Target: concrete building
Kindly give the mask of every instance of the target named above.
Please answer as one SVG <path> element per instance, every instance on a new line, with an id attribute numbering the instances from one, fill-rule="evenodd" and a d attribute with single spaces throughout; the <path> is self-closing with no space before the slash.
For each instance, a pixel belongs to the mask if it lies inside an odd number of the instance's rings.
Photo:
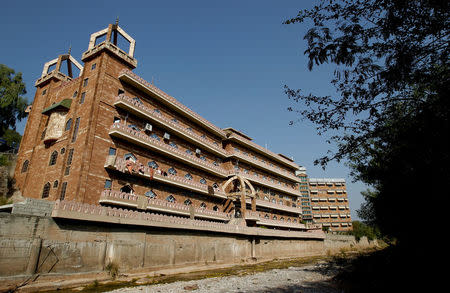
<path id="1" fill-rule="evenodd" d="M 309 188 L 311 199 L 311 203 L 313 222 L 321 225 L 331 231 L 347 231 L 352 229 L 352 225 L 345 179 L 333 178 L 309 178 Z"/>
<path id="2" fill-rule="evenodd" d="M 131 71 L 137 67 L 137 61 L 134 57 L 135 40 L 116 24 L 111 23 L 108 27 L 91 35 L 88 48 L 82 55 L 80 64 L 69 52 L 45 63 L 41 77 L 35 83 L 37 90 L 29 115 L 19 152 L 15 176 L 17 186 L 25 197 L 77 202 L 86 204 L 116 207 L 174 216 L 256 227 L 260 226 L 283 230 L 307 230 L 301 222 L 303 202 L 298 199 L 304 194 L 305 178 L 296 176 L 299 172 L 306 175 L 305 170 L 287 156 L 275 153 L 254 143 L 249 136 L 232 128 L 219 128 L 146 80 Z M 117 40 L 121 36 L 129 42 L 129 48 L 119 48 Z"/>

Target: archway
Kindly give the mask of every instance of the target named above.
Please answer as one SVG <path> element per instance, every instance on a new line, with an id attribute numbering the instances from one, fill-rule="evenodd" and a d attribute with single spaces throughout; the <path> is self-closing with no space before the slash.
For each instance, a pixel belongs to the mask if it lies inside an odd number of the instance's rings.
<path id="1" fill-rule="evenodd" d="M 245 219 L 246 207 L 246 199 L 250 197 L 251 203 L 251 210 L 256 212 L 256 193 L 254 188 L 252 184 L 245 178 L 239 175 L 235 175 L 230 178 L 223 184 L 222 188 L 225 192 L 229 200 L 233 201 L 235 205 L 235 213 L 236 217 L 241 217 Z"/>

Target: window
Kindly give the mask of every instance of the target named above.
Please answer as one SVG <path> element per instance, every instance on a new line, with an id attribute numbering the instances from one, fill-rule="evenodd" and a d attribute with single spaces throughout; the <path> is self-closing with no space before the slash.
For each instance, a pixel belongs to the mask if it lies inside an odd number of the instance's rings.
<path id="1" fill-rule="evenodd" d="M 178 120 L 176 118 L 172 118 L 171 121 L 175 123 L 178 123 Z"/>
<path id="2" fill-rule="evenodd" d="M 77 119 L 76 117 L 75 127 L 74 125 L 74 130 L 72 138 L 72 142 L 76 142 L 75 141 L 77 137 L 80 121 L 80 117 L 78 117 Z"/>
<path id="3" fill-rule="evenodd" d="M 177 173 L 177 171 L 172 167 L 168 169 L 168 173 L 174 175 L 178 174 Z"/>
<path id="4" fill-rule="evenodd" d="M 265 219 L 269 219 L 270 218 L 268 214 L 267 213 L 264 217 Z"/>
<path id="5" fill-rule="evenodd" d="M 79 101 L 79 104 L 83 104 L 85 99 L 86 92 L 83 92 L 81 95 L 81 97 Z"/>
<path id="6" fill-rule="evenodd" d="M 113 156 L 116 155 L 116 149 L 111 147 L 109 149 L 109 154 L 108 152 L 109 156 Z"/>
<path id="7" fill-rule="evenodd" d="M 62 148 L 60 151 L 61 154 L 64 154 L 65 152 L 65 148 Z"/>
<path id="8" fill-rule="evenodd" d="M 118 89 L 118 95 L 124 94 L 124 90 L 122 89 Z"/>
<path id="9" fill-rule="evenodd" d="M 192 201 L 190 199 L 186 199 L 184 202 L 184 204 L 188 206 L 192 204 Z"/>
<path id="10" fill-rule="evenodd" d="M 213 165 L 218 166 L 219 166 L 219 164 L 216 160 L 215 162 L 214 160 Z"/>
<path id="11" fill-rule="evenodd" d="M 105 181 L 104 188 L 106 189 L 110 189 L 112 186 L 112 181 L 108 179 L 106 180 Z"/>
<path id="12" fill-rule="evenodd" d="M 53 184 L 53 188 L 57 188 L 58 186 L 58 180 L 55 180 Z"/>
<path id="13" fill-rule="evenodd" d="M 175 144 L 177 143 L 171 142 L 168 144 L 172 147 L 177 149 L 179 147 Z"/>
<path id="14" fill-rule="evenodd" d="M 202 209 L 206 209 L 207 207 L 205 203 L 203 201 L 200 205 L 201 210 Z"/>
<path id="15" fill-rule="evenodd" d="M 161 113 L 159 109 L 155 108 L 154 111 L 154 113 L 160 114 Z"/>
<path id="16" fill-rule="evenodd" d="M 277 216 L 275 214 L 272 219 L 275 220 L 277 220 Z"/>
<path id="17" fill-rule="evenodd" d="M 212 187 L 215 189 L 218 189 L 219 187 L 220 186 L 216 183 L 213 183 Z"/>
<path id="18" fill-rule="evenodd" d="M 49 166 L 55 165 L 57 160 L 58 154 L 58 152 L 57 151 L 53 151 L 50 157 Z"/>
<path id="19" fill-rule="evenodd" d="M 157 197 L 156 192 L 155 194 L 152 190 L 150 190 L 148 191 L 144 194 L 146 197 L 152 198 L 156 198 Z"/>
<path id="20" fill-rule="evenodd" d="M 131 194 L 133 194 L 133 190 L 131 186 L 130 185 L 126 185 L 120 188 L 120 192 Z"/>
<path id="21" fill-rule="evenodd" d="M 205 178 L 201 178 L 199 182 L 202 184 L 207 184 L 207 182 Z"/>
<path id="22" fill-rule="evenodd" d="M 72 123 L 72 118 L 71 118 L 67 120 L 65 127 L 65 131 L 66 131 L 70 130 Z"/>
<path id="23" fill-rule="evenodd" d="M 184 177 L 189 180 L 192 180 L 193 178 L 193 176 L 191 174 L 187 173 Z"/>
<path id="24" fill-rule="evenodd" d="M 48 182 L 44 185 L 42 195 L 42 198 L 47 198 L 49 195 L 50 187 L 50 183 Z"/>
<path id="25" fill-rule="evenodd" d="M 166 199 L 166 201 L 173 203 L 177 201 L 176 200 L 174 196 L 173 195 L 169 195 Z"/>
<path id="26" fill-rule="evenodd" d="M 140 128 L 133 124 L 131 124 L 127 126 L 131 128 L 134 130 L 139 132 L 140 130 Z"/>
<path id="27" fill-rule="evenodd" d="M 29 161 L 27 160 L 26 159 L 23 163 L 21 171 L 21 173 L 23 173 L 27 172 L 29 165 Z"/>
<path id="28" fill-rule="evenodd" d="M 124 155 L 124 159 L 127 160 L 131 160 L 132 162 L 136 162 L 137 160 L 137 159 L 132 153 L 128 153 Z"/>
<path id="29" fill-rule="evenodd" d="M 67 163 L 68 166 L 71 165 L 73 157 L 74 149 L 72 149 L 74 148 L 70 149 L 68 154 Z"/>
<path id="30" fill-rule="evenodd" d="M 186 153 L 190 155 L 193 155 L 193 153 L 190 149 L 186 149 Z"/>
<path id="31" fill-rule="evenodd" d="M 201 156 L 200 159 L 206 162 L 207 160 L 205 156 Z"/>
<path id="32" fill-rule="evenodd" d="M 114 125 L 116 123 L 120 123 L 121 119 L 118 117 L 114 117 L 113 121 Z"/>
<path id="33" fill-rule="evenodd" d="M 191 127 L 187 127 L 186 130 L 190 132 L 193 132 L 193 129 Z"/>
<path id="34" fill-rule="evenodd" d="M 47 89 L 45 89 L 42 91 L 42 95 L 45 95 L 47 91 Z"/>
<path id="35" fill-rule="evenodd" d="M 148 162 L 148 166 L 151 168 L 156 169 L 159 167 L 158 164 L 154 161 L 150 161 L 152 162 Z"/>
<path id="36" fill-rule="evenodd" d="M 91 70 L 94 70 L 96 67 L 96 63 L 94 63 L 93 65 L 92 63 Z"/>
<path id="37" fill-rule="evenodd" d="M 214 212 L 215 211 L 218 211 L 219 209 L 217 205 L 213 207 Z"/>
<path id="38" fill-rule="evenodd" d="M 87 78 L 85 79 L 84 79 L 83 83 L 83 87 L 86 87 L 88 84 L 88 78 Z"/>
<path id="39" fill-rule="evenodd" d="M 78 94 L 78 91 L 75 91 L 73 94 L 72 98 L 76 98 Z"/>
<path id="40" fill-rule="evenodd" d="M 62 184 L 60 196 L 60 200 L 64 200 L 67 186 L 67 182 L 63 182 Z"/>

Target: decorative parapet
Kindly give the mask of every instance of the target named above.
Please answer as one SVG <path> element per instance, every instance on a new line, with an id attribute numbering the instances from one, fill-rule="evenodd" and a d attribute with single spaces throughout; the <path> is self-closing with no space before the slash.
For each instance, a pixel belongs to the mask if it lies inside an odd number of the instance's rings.
<path id="1" fill-rule="evenodd" d="M 202 169 L 222 178 L 227 177 L 229 172 L 222 168 L 211 163 L 202 160 L 193 155 L 188 154 L 170 146 L 167 144 L 149 136 L 142 132 L 133 129 L 121 123 L 115 123 L 111 126 L 109 134 L 112 136 L 118 137 L 129 141 L 141 146 L 182 161 L 194 167 Z"/>
<path id="2" fill-rule="evenodd" d="M 293 168 L 297 170 L 301 167 L 297 164 L 288 160 L 281 156 L 267 149 L 262 147 L 255 143 L 241 136 L 234 133 L 230 133 L 228 137 L 228 139 L 234 139 L 255 150 L 266 155 L 280 163 L 282 163 L 287 166 L 291 168 Z"/>
<path id="3" fill-rule="evenodd" d="M 203 137 L 195 133 L 189 131 L 184 128 L 179 124 L 174 122 L 161 114 L 161 113 L 153 111 L 141 103 L 128 97 L 122 94 L 116 98 L 114 105 L 121 108 L 131 112 L 136 115 L 142 117 L 149 119 L 158 124 L 164 127 L 169 129 L 185 139 L 205 149 L 222 157 L 229 157 L 228 153 L 220 146 L 215 144 Z"/>
<path id="4" fill-rule="evenodd" d="M 230 223 L 226 224 L 222 223 L 157 214 L 93 205 L 57 200 L 52 211 L 52 217 L 66 219 L 101 222 L 116 224 L 152 227 L 159 227 L 171 229 L 176 229 L 202 231 L 253 236 L 309 239 L 324 240 L 325 234 L 321 231 L 316 230 L 298 231 L 290 231 L 241 226 Z"/>
<path id="5" fill-rule="evenodd" d="M 296 214 L 301 215 L 302 213 L 302 209 L 299 207 L 292 207 L 284 205 L 282 205 L 268 201 L 259 199 L 256 199 L 256 206 L 258 206 L 273 209 Z M 251 204 L 251 200 L 250 199 L 246 199 L 246 203 Z"/>
<path id="6" fill-rule="evenodd" d="M 105 168 L 112 169 L 123 173 L 127 173 L 132 175 L 137 176 L 167 184 L 179 187 L 201 193 L 225 199 L 228 198 L 220 187 L 214 188 L 205 184 L 198 183 L 179 176 L 173 175 L 168 173 L 164 173 L 159 170 L 155 170 L 138 162 L 134 163 L 127 161 L 121 157 L 109 156 L 106 161 Z M 130 164 L 131 174 L 128 168 L 128 164 Z"/>
<path id="7" fill-rule="evenodd" d="M 220 128 L 210 122 L 181 103 L 173 97 L 169 95 L 129 70 L 124 68 L 119 74 L 119 79 L 120 79 L 140 88 L 144 91 L 153 95 L 157 97 L 160 101 L 179 112 L 190 118 L 195 121 L 199 124 L 213 132 L 217 135 L 222 138 L 226 138 L 225 132 Z"/>
<path id="8" fill-rule="evenodd" d="M 71 81 L 72 79 L 72 78 L 64 74 L 59 71 L 54 70 L 49 73 L 40 77 L 40 78 L 36 80 L 35 85 L 36 87 L 41 84 L 53 78 L 57 79 L 61 81 Z"/>
<path id="9" fill-rule="evenodd" d="M 301 182 L 301 179 L 294 174 L 282 169 L 278 169 L 272 166 L 268 163 L 259 161 L 253 158 L 249 155 L 245 155 L 239 152 L 237 152 L 233 151 L 230 155 L 238 158 L 243 161 L 259 168 L 262 168 L 269 172 L 293 181 L 296 182 Z"/>
<path id="10" fill-rule="evenodd" d="M 133 68 L 137 68 L 137 60 L 118 47 L 112 43 L 107 41 L 104 41 L 93 47 L 89 49 L 82 54 L 82 56 L 81 60 L 84 61 L 88 58 L 95 55 L 103 50 L 107 50 L 113 53 L 124 61 Z"/>
<path id="11" fill-rule="evenodd" d="M 112 190 L 104 190 L 101 195 L 99 203 L 104 204 L 109 204 L 135 208 L 143 210 L 150 210 L 186 216 L 191 216 L 195 218 L 206 218 L 224 221 L 228 221 L 231 219 L 231 215 L 227 213 L 207 209 L 197 208 L 193 206 L 174 202 L 170 202 L 160 199 L 154 198 L 150 198 L 140 195 L 134 195 Z"/>

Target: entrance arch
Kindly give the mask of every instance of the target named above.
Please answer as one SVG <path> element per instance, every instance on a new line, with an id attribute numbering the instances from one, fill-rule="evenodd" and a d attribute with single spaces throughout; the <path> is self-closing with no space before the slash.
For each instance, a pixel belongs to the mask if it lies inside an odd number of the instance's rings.
<path id="1" fill-rule="evenodd" d="M 240 206 L 240 210 L 236 210 L 236 214 L 241 217 L 245 219 L 246 205 L 246 199 L 250 197 L 251 203 L 251 210 L 256 212 L 256 193 L 254 188 L 252 184 L 245 178 L 239 175 L 235 175 L 230 178 L 224 183 L 222 187 L 226 194 L 228 198 L 234 201 L 236 205 Z"/>

